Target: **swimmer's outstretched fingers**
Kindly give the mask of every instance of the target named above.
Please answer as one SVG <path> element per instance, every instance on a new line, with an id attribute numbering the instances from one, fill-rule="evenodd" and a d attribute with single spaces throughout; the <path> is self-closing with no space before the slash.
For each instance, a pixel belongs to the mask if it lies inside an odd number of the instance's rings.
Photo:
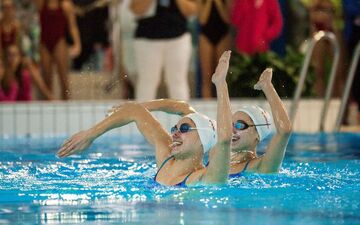
<path id="1" fill-rule="evenodd" d="M 84 150 L 90 146 L 94 139 L 92 138 L 91 133 L 92 135 L 91 130 L 86 130 L 78 133 L 74 135 L 66 141 L 65 142 L 61 147 L 57 153 L 58 156 L 61 157 L 69 156 L 70 155 Z"/>
<path id="2" fill-rule="evenodd" d="M 262 90 L 265 85 L 270 85 L 272 81 L 270 80 L 272 80 L 272 76 L 273 72 L 272 68 L 268 68 L 264 70 L 261 75 L 258 82 L 254 85 L 254 89 L 258 90 Z"/>
<path id="3" fill-rule="evenodd" d="M 218 82 L 223 81 L 227 78 L 226 77 L 228 71 L 231 52 L 230 50 L 226 50 L 221 56 L 219 60 L 218 66 L 217 66 L 215 71 L 212 77 L 212 81 L 215 85 Z"/>

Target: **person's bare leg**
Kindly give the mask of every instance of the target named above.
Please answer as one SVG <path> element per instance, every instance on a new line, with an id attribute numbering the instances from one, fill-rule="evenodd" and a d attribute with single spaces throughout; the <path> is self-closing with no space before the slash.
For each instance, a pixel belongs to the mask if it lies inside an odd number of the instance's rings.
<path id="1" fill-rule="evenodd" d="M 212 94 L 212 85 L 211 78 L 214 71 L 214 63 L 215 65 L 214 56 L 215 54 L 213 45 L 207 40 L 207 38 L 202 35 L 200 35 L 199 40 L 199 50 L 200 62 L 202 77 L 202 86 L 201 84 L 202 91 L 202 98 L 208 99 L 213 97 Z"/>
<path id="2" fill-rule="evenodd" d="M 318 42 L 314 49 L 312 56 L 312 61 L 315 73 L 316 78 L 314 86 L 314 90 L 316 94 L 317 97 L 321 97 L 324 96 L 325 90 L 325 58 L 327 57 L 324 53 L 327 44 L 322 41 Z"/>
<path id="3" fill-rule="evenodd" d="M 41 71 L 43 79 L 45 83 L 49 90 L 53 93 L 53 83 L 52 64 L 52 59 L 51 55 L 45 46 L 41 45 L 40 48 L 40 59 Z M 45 96 L 41 96 L 44 98 L 45 98 Z"/>
<path id="4" fill-rule="evenodd" d="M 65 39 L 61 39 L 57 44 L 54 51 L 54 60 L 56 64 L 57 71 L 60 79 L 61 91 L 62 95 L 62 99 L 67 100 L 70 98 L 70 93 L 68 76 L 69 70 L 69 61 L 68 48 Z"/>
<path id="5" fill-rule="evenodd" d="M 228 34 L 224 37 L 222 39 L 218 44 L 216 47 L 216 58 L 215 62 L 219 60 L 222 54 L 226 51 L 231 49 L 231 38 L 230 33 Z"/>

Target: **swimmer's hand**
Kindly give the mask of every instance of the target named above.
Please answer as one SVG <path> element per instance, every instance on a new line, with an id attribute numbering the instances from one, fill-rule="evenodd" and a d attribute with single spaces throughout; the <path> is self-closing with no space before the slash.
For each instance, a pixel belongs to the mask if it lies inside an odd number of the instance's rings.
<path id="1" fill-rule="evenodd" d="M 84 150 L 90 146 L 94 139 L 91 134 L 91 130 L 86 130 L 78 133 L 74 135 L 63 143 L 63 144 L 57 153 L 58 157 L 64 157 L 80 152 Z"/>
<path id="2" fill-rule="evenodd" d="M 215 85 L 222 82 L 226 82 L 226 76 L 228 72 L 229 67 L 229 63 L 231 54 L 231 51 L 229 50 L 223 53 L 219 60 L 219 62 L 215 71 L 215 72 L 212 77 L 212 81 Z"/>
<path id="3" fill-rule="evenodd" d="M 254 85 L 254 89 L 259 90 L 263 90 L 264 87 L 270 84 L 271 84 L 272 76 L 272 70 L 273 72 L 272 68 L 268 68 L 264 70 L 261 75 L 258 82 Z"/>

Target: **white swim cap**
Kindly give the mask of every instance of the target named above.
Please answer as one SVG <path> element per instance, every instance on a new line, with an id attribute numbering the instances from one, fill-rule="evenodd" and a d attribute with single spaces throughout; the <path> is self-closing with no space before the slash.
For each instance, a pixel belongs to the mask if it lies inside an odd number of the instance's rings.
<path id="1" fill-rule="evenodd" d="M 243 112 L 249 115 L 255 125 L 263 124 L 267 124 L 269 125 L 257 126 L 255 127 L 259 135 L 260 141 L 264 139 L 270 134 L 272 133 L 273 129 L 272 119 L 269 113 L 260 107 L 258 106 L 244 106 L 237 110 L 237 112 Z"/>
<path id="2" fill-rule="evenodd" d="M 189 118 L 195 123 L 200 140 L 203 146 L 203 150 L 205 154 L 206 153 L 215 145 L 217 141 L 216 122 L 213 120 L 202 114 L 198 113 L 193 113 L 183 116 Z"/>

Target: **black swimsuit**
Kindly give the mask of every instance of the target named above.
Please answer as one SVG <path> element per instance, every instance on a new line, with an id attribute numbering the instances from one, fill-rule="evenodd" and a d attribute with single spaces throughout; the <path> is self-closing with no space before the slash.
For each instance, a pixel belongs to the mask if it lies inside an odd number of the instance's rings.
<path id="1" fill-rule="evenodd" d="M 224 22 L 224 21 L 221 17 L 216 6 L 214 4 L 216 3 L 212 3 L 210 14 L 207 23 L 203 25 L 200 25 L 200 31 L 215 47 L 229 32 L 229 28 L 228 24 Z"/>
<path id="2" fill-rule="evenodd" d="M 158 183 L 160 183 L 156 181 L 156 179 L 158 174 L 162 168 L 169 160 L 174 158 L 174 156 L 171 156 L 166 159 L 164 161 L 161 165 L 154 178 L 154 181 Z M 181 187 L 186 187 L 186 182 L 189 177 L 192 173 L 192 172 L 188 174 L 183 181 L 177 184 L 176 184 L 172 186 Z"/>

